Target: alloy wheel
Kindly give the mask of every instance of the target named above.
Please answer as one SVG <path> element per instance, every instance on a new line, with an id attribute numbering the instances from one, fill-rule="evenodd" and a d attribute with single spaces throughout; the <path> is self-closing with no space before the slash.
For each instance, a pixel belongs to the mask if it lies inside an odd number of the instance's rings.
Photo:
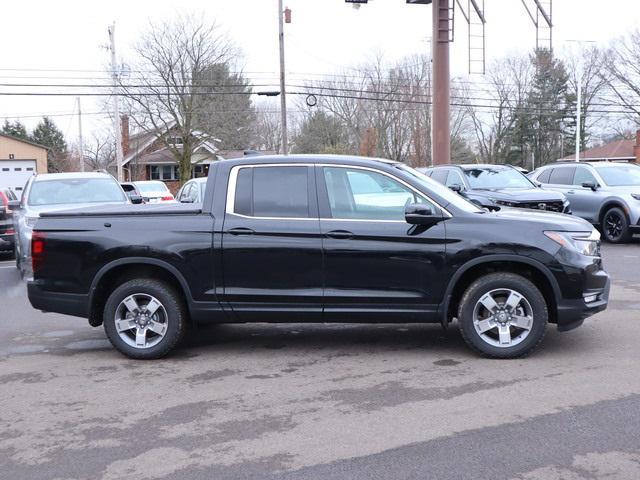
<path id="1" fill-rule="evenodd" d="M 608 238 L 612 240 L 617 240 L 623 233 L 624 228 L 623 224 L 623 220 L 618 212 L 613 211 L 608 213 L 605 218 L 604 227 Z"/>
<path id="2" fill-rule="evenodd" d="M 115 320 L 115 325 L 118 335 L 127 345 L 139 349 L 145 349 L 157 345 L 164 337 L 167 331 L 168 317 L 165 307 L 153 296 L 143 293 L 135 293 L 122 300 L 116 309 Z"/>
<path id="3" fill-rule="evenodd" d="M 527 338 L 533 326 L 533 310 L 528 300 L 520 293 L 511 289 L 505 288 L 492 290 L 483 295 L 477 302 L 473 311 L 473 324 L 478 334 L 483 341 L 493 346 L 503 348 L 512 347 L 519 344 Z"/>

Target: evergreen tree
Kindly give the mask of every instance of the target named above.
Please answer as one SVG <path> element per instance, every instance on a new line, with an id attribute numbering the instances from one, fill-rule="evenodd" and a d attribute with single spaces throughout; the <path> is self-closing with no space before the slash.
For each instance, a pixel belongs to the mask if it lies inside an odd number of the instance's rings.
<path id="1" fill-rule="evenodd" d="M 64 158 L 67 152 L 67 145 L 63 133 L 59 130 L 55 124 L 50 118 L 45 116 L 39 124 L 35 128 L 31 136 L 31 140 L 39 144 L 49 148 L 48 155 L 48 167 L 49 171 L 57 172 L 61 170 L 59 161 Z"/>
<path id="2" fill-rule="evenodd" d="M 25 126 L 18 120 L 11 122 L 6 118 L 0 131 L 1 133 L 22 139 L 30 139 L 28 134 Z"/>
<path id="3" fill-rule="evenodd" d="M 559 159 L 563 152 L 569 151 L 573 148 L 575 133 L 575 119 L 574 114 L 576 107 L 575 95 L 569 89 L 569 78 L 565 67 L 562 61 L 554 57 L 551 51 L 542 49 L 535 52 L 531 59 L 535 70 L 532 86 L 526 104 L 526 111 L 522 112 L 518 126 L 523 143 L 528 146 L 528 151 L 533 153 L 537 167 Z"/>
<path id="4" fill-rule="evenodd" d="M 347 137 L 345 128 L 339 120 L 333 116 L 319 110 L 314 112 L 303 121 L 299 132 L 294 138 L 295 147 L 293 149 L 295 153 L 345 153 L 347 142 Z"/>
<path id="5" fill-rule="evenodd" d="M 249 148 L 254 142 L 254 135 L 252 129 L 256 120 L 256 113 L 251 100 L 252 89 L 248 80 L 241 73 L 231 72 L 229 63 L 218 63 L 209 66 L 194 76 L 194 91 L 199 94 L 196 99 L 195 120 L 196 128 L 201 129 L 209 135 L 220 140 L 219 147 L 223 149 L 242 149 Z"/>

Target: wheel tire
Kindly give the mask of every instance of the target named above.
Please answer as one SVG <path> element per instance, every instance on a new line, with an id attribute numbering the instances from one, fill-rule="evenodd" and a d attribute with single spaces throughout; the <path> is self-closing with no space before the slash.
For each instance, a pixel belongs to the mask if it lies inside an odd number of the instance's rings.
<path id="1" fill-rule="evenodd" d="M 630 241 L 632 236 L 629 227 L 629 222 L 626 215 L 623 210 L 617 207 L 613 207 L 606 211 L 602 218 L 601 229 L 604 239 L 608 242 L 613 244 L 626 243 Z"/>
<path id="2" fill-rule="evenodd" d="M 481 277 L 474 281 L 463 294 L 458 309 L 458 321 L 460 331 L 465 341 L 471 348 L 484 356 L 492 358 L 516 358 L 525 356 L 534 350 L 540 343 L 544 337 L 548 320 L 548 308 L 544 297 L 538 288 L 531 282 L 522 276 L 510 273 L 492 273 Z M 488 343 L 476 329 L 474 322 L 474 312 L 481 299 L 491 292 L 499 291 L 502 290 L 512 290 L 519 294 L 523 297 L 531 311 L 532 320 L 529 332 L 520 342 L 512 346 L 498 346 Z M 518 308 L 524 308 L 524 303 L 518 303 Z M 514 329 L 514 331 L 524 332 L 524 330 Z"/>
<path id="3" fill-rule="evenodd" d="M 184 336 L 187 323 L 187 312 L 180 295 L 172 288 L 164 282 L 146 278 L 142 279 L 133 279 L 122 284 L 113 291 L 106 302 L 103 315 L 103 324 L 106 335 L 113 346 L 127 357 L 135 359 L 156 359 L 165 356 L 180 343 Z M 166 314 L 166 330 L 163 337 L 156 344 L 142 348 L 130 345 L 122 338 L 116 327 L 116 316 L 119 312 L 125 299 L 133 295 L 145 295 L 153 297 L 160 303 Z"/>

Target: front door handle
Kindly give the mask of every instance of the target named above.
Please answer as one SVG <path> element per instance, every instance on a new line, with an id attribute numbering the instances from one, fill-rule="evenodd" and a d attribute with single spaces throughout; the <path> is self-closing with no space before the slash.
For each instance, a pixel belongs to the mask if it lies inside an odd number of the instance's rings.
<path id="1" fill-rule="evenodd" d="M 352 232 L 344 230 L 334 230 L 326 233 L 325 235 L 328 237 L 336 239 L 350 239 L 354 237 L 354 235 Z"/>
<path id="2" fill-rule="evenodd" d="M 252 235 L 256 232 L 253 229 L 245 227 L 237 227 L 229 230 L 226 232 L 232 235 Z"/>
<path id="3" fill-rule="evenodd" d="M 574 190 L 570 190 L 565 193 L 569 194 L 574 194 L 575 192 Z"/>

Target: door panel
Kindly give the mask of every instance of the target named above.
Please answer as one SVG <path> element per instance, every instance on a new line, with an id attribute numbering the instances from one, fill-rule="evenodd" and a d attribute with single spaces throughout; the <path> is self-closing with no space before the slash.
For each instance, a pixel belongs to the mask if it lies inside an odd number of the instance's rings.
<path id="1" fill-rule="evenodd" d="M 598 223 L 597 217 L 601 203 L 606 196 L 599 188 L 595 192 L 590 188 L 581 187 L 583 182 L 592 182 L 598 184 L 597 180 L 585 166 L 577 166 L 574 177 L 573 188 L 568 191 L 572 192 L 567 195 L 571 203 L 572 213 L 593 223 Z"/>
<path id="2" fill-rule="evenodd" d="M 365 321 L 387 320 L 410 321 L 424 321 L 436 311 L 441 298 L 443 286 L 437 280 L 443 267 L 445 250 L 444 220 L 428 228 L 409 225 L 404 220 L 404 206 L 405 202 L 426 201 L 405 185 L 379 173 L 335 166 L 337 167 L 316 167 L 321 216 L 320 225 L 325 262 L 324 289 L 325 319 L 355 319 Z M 373 181 L 379 183 L 378 192 Z M 367 175 L 359 178 L 363 171 Z"/>
<path id="3" fill-rule="evenodd" d="M 223 229 L 223 250 L 224 300 L 229 304 L 240 321 L 292 321 L 319 321 L 322 311 L 322 248 L 315 196 L 315 180 L 308 166 L 266 166 L 242 167 L 234 173 L 236 180 L 230 183 L 230 188 L 237 186 L 237 192 L 231 205 L 227 205 Z M 270 316 L 263 315 L 270 312 Z"/>

